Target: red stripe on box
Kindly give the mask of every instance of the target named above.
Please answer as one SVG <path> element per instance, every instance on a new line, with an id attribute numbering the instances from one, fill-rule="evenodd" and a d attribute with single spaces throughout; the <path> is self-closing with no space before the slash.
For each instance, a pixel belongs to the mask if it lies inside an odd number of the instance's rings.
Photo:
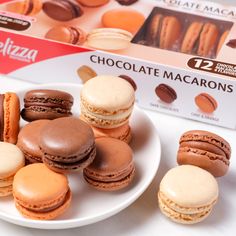
<path id="1" fill-rule="evenodd" d="M 16 70 L 23 67 L 45 60 L 62 56 L 78 53 L 88 52 L 92 50 L 72 45 L 56 42 L 51 41 L 43 39 L 40 39 L 28 36 L 11 33 L 10 32 L 0 31 L 0 73 L 6 74 Z"/>
<path id="2" fill-rule="evenodd" d="M 14 0 L 0 0 L 0 4 L 13 1 Z"/>

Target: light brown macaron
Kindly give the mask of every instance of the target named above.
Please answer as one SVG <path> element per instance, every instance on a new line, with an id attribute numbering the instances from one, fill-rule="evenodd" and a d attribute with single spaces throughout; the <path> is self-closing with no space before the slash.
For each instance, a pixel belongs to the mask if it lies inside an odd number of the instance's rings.
<path id="1" fill-rule="evenodd" d="M 179 149 L 177 155 L 177 162 L 181 165 L 185 164 L 189 164 L 197 166 L 202 168 L 208 171 L 217 178 L 226 174 L 228 170 L 230 162 L 231 150 L 230 144 L 224 139 L 218 135 L 207 131 L 201 130 L 192 130 L 184 133 L 180 138 L 179 145 Z"/>
<path id="2" fill-rule="evenodd" d="M 228 37 L 230 30 L 226 30 L 221 36 L 217 47 L 217 51 L 216 54 L 218 55 L 222 47 L 225 42 L 227 37 Z"/>
<path id="3" fill-rule="evenodd" d="M 147 44 L 153 46 L 158 47 L 162 49 L 171 49 L 173 45 L 180 36 L 181 30 L 181 24 L 177 17 L 173 16 L 165 16 L 161 14 L 155 14 L 150 21 L 147 29 L 146 36 Z"/>
<path id="4" fill-rule="evenodd" d="M 181 46 L 181 52 L 191 54 L 197 54 L 197 55 L 206 57 L 212 55 L 210 54 L 215 54 L 215 52 L 211 52 L 215 49 L 217 40 L 219 33 L 218 29 L 216 25 L 212 23 L 194 22 L 192 23 L 191 23 L 186 32 Z"/>
<path id="5" fill-rule="evenodd" d="M 20 110 L 20 105 L 19 98 L 17 94 L 12 92 L 8 92 L 4 94 L 0 94 L 0 141 L 8 142 L 11 143 L 15 144 L 17 142 L 17 138 L 19 130 Z"/>
<path id="6" fill-rule="evenodd" d="M 91 67 L 84 65 L 82 66 L 77 69 L 77 73 L 81 80 L 83 84 L 87 82 L 89 80 L 97 76 L 97 74 Z"/>
<path id="7" fill-rule="evenodd" d="M 61 42 L 77 45 L 79 44 L 83 44 L 86 40 L 86 35 L 85 31 L 80 28 L 72 26 L 67 26 L 59 25 L 52 28 L 46 33 L 45 38 Z"/>
<path id="8" fill-rule="evenodd" d="M 40 120 L 36 120 L 25 125 L 20 131 L 18 137 L 17 145 L 21 150 L 23 152 L 26 159 L 27 164 L 33 163 L 42 162 L 43 153 L 41 151 L 39 146 L 39 142 L 41 133 L 41 131 L 45 125 L 49 123 L 51 121 L 44 119 Z"/>
<path id="9" fill-rule="evenodd" d="M 217 102 L 210 94 L 206 93 L 201 93 L 195 97 L 195 103 L 202 112 L 208 113 L 212 113 L 216 110 L 218 106 Z"/>
<path id="10" fill-rule="evenodd" d="M 108 191 L 113 191 L 121 189 L 128 186 L 132 182 L 135 173 L 135 169 L 132 149 L 124 142 L 116 139 L 110 138 L 97 138 L 96 143 L 97 153 L 94 161 L 91 165 L 84 169 L 83 174 L 86 181 L 93 187 L 99 190 Z"/>

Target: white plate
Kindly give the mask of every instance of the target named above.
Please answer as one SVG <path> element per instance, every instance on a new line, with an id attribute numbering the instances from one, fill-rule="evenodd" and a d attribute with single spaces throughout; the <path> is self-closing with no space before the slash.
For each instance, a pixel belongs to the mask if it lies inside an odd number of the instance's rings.
<path id="1" fill-rule="evenodd" d="M 102 192 L 94 189 L 87 185 L 80 173 L 69 174 L 69 181 L 73 194 L 72 203 L 70 209 L 58 219 L 50 221 L 36 221 L 23 218 L 14 207 L 14 203 L 11 197 L 0 199 L 0 218 L 12 223 L 28 227 L 44 229 L 60 229 L 77 227 L 97 222 L 107 218 L 117 213 L 127 207 L 137 199 L 147 188 L 155 176 L 159 166 L 161 151 L 160 139 L 154 126 L 144 112 L 135 107 L 130 123 L 131 125 L 133 136 L 131 146 L 134 152 L 134 156 L 136 169 L 136 175 L 132 184 L 128 187 L 122 190 L 115 192 Z M 42 88 L 57 89 L 66 91 L 72 94 L 75 100 L 74 105 L 72 110 L 74 115 L 79 115 L 79 97 L 81 85 L 69 84 L 49 84 L 35 86 L 29 89 Z M 17 92 L 21 100 L 21 106 L 23 103 L 23 96 L 28 89 Z M 24 122 L 21 123 L 23 126 Z"/>

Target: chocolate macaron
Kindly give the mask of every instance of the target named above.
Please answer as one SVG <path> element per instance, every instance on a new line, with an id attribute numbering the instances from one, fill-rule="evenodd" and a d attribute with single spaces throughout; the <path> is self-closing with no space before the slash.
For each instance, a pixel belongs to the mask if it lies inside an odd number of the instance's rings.
<path id="1" fill-rule="evenodd" d="M 27 121 L 31 121 L 41 119 L 53 119 L 57 118 L 70 116 L 72 115 L 71 110 L 72 105 L 74 100 L 72 95 L 66 92 L 57 90 L 52 90 L 42 89 L 44 90 L 38 89 L 40 90 L 31 90 L 26 93 L 24 97 L 24 108 L 21 112 L 21 115 L 23 119 Z"/>
<path id="2" fill-rule="evenodd" d="M 20 131 L 18 137 L 17 145 L 21 150 L 23 152 L 26 159 L 26 163 L 28 164 L 33 163 L 42 162 L 42 158 L 43 154 L 40 149 L 39 146 L 39 141 L 41 133 L 42 128 L 51 121 L 49 120 L 44 119 L 46 120 L 37 120 L 29 123 L 24 126 Z"/>
<path id="3" fill-rule="evenodd" d="M 20 110 L 20 104 L 18 96 L 14 93 L 10 92 L 8 92 L 4 94 L 0 94 L 0 141 L 8 142 L 11 143 L 15 144 L 17 142 L 17 138 L 19 130 Z"/>
<path id="4" fill-rule="evenodd" d="M 219 136 L 213 133 L 207 131 L 199 130 L 192 130 L 185 133 L 180 137 L 178 154 L 177 155 L 177 162 L 181 165 L 185 164 L 189 164 L 197 166 L 202 168 L 208 171 L 216 177 L 222 176 L 226 174 L 228 170 L 230 162 L 231 150 L 230 144 L 226 140 Z"/>
<path id="5" fill-rule="evenodd" d="M 83 44 L 86 40 L 86 33 L 81 29 L 77 27 L 69 26 L 63 26 L 59 25 L 52 28 L 46 33 L 45 38 L 53 40 L 76 45 L 81 44 Z"/>
<path id="6" fill-rule="evenodd" d="M 89 125 L 81 120 L 77 118 L 73 117 L 63 117 L 51 121 L 43 127 L 40 138 L 39 143 L 40 148 L 43 154 L 43 162 L 51 169 L 58 172 L 61 172 L 73 170 L 79 170 L 84 168 L 90 164 L 95 159 L 96 150 L 93 131 Z"/>
<path id="7" fill-rule="evenodd" d="M 162 101 L 166 103 L 171 103 L 173 102 L 177 99 L 177 95 L 174 89 L 168 85 L 166 84 L 161 84 L 157 86 L 155 90 L 156 94 L 160 99 Z"/>
<path id="8" fill-rule="evenodd" d="M 55 20 L 60 21 L 69 21 L 81 16 L 83 13 L 82 9 L 76 0 L 45 0 L 43 4 L 43 10 L 46 15 Z"/>
<path id="9" fill-rule="evenodd" d="M 121 189 L 128 186 L 134 178 L 135 170 L 133 155 L 131 148 L 124 142 L 116 139 L 110 138 L 97 138 L 96 143 L 97 153 L 93 163 L 83 170 L 83 174 L 86 181 L 93 187 L 99 190 L 108 191 L 113 191 Z"/>

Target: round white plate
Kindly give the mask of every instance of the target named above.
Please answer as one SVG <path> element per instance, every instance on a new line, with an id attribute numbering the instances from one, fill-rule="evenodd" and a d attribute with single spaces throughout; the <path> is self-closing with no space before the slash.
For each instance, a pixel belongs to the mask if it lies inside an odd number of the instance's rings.
<path id="1" fill-rule="evenodd" d="M 130 186 L 122 190 L 114 192 L 104 192 L 96 190 L 91 187 L 85 182 L 81 173 L 74 173 L 69 175 L 69 182 L 73 194 L 72 203 L 68 211 L 59 218 L 51 221 L 38 221 L 27 219 L 22 217 L 15 208 L 12 197 L 4 198 L 0 198 L 0 218 L 12 223 L 28 227 L 44 229 L 60 229 L 77 227 L 97 222 L 107 218 L 117 213 L 127 207 L 137 199 L 147 188 L 155 176 L 159 166 L 161 151 L 160 139 L 154 126 L 144 112 L 135 107 L 130 123 L 132 130 L 133 138 L 131 144 L 134 154 L 136 173 L 134 180 Z M 81 88 L 81 85 L 71 84 L 49 84 L 45 85 L 39 85 L 22 90 L 17 91 L 21 101 L 21 105 L 23 105 L 23 97 L 26 91 L 30 89 L 36 89 L 43 88 L 64 90 L 72 94 L 75 100 L 72 111 L 74 115 L 78 115 L 80 110 L 79 105 L 79 96 Z M 24 125 L 23 120 L 20 125 Z"/>

